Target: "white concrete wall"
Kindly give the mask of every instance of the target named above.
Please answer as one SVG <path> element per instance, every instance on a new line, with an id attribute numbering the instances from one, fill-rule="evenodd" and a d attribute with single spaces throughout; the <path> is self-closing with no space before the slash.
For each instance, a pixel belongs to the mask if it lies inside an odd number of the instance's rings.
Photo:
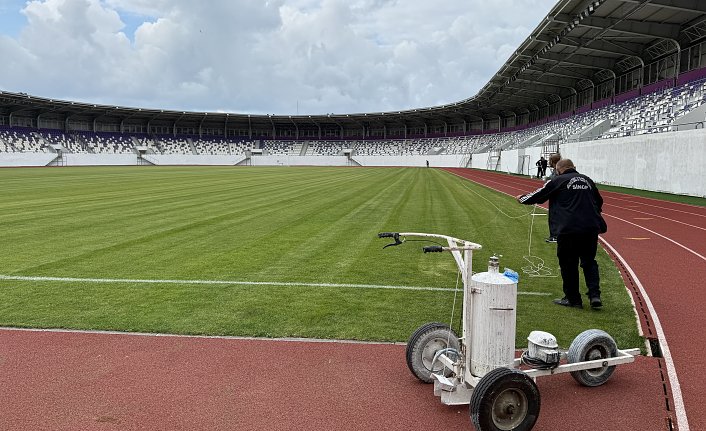
<path id="1" fill-rule="evenodd" d="M 363 166 L 408 166 L 425 167 L 428 160 L 430 167 L 461 167 L 468 156 L 466 155 L 450 154 L 452 155 L 415 155 L 393 156 L 353 156 L 352 158 Z"/>
<path id="2" fill-rule="evenodd" d="M 159 165 L 234 165 L 245 159 L 245 156 L 241 155 L 165 155 L 149 154 L 147 159 Z"/>
<path id="3" fill-rule="evenodd" d="M 0 167 L 28 167 L 45 166 L 53 160 L 57 155 L 53 153 L 0 153 Z"/>
<path id="4" fill-rule="evenodd" d="M 606 140 L 573 143 L 562 145 L 560 150 L 563 157 L 572 159 L 578 171 L 587 175 L 597 182 L 640 189 L 706 197 L 706 129 L 644 135 Z"/>
<path id="5" fill-rule="evenodd" d="M 356 162 L 363 166 L 412 166 L 425 167 L 428 160 L 431 167 L 460 167 L 467 157 L 466 155 L 416 155 L 394 156 L 354 156 L 351 158 Z M 268 155 L 266 156 L 253 156 L 251 159 L 253 166 L 274 166 L 278 165 L 289 166 L 347 166 L 351 164 L 346 156 L 290 156 L 286 155 L 280 156 Z"/>
<path id="6" fill-rule="evenodd" d="M 106 165 L 113 166 L 117 166 L 124 165 L 133 166 L 137 165 L 137 154 L 64 154 L 65 164 L 67 166 L 102 166 Z"/>
<path id="7" fill-rule="evenodd" d="M 256 155 L 251 158 L 251 165 L 254 166 L 348 166 L 348 160 L 346 156 L 306 156 L 278 155 Z"/>
<path id="8" fill-rule="evenodd" d="M 501 153 L 500 163 L 497 170 L 501 172 L 512 173 L 518 173 L 519 166 L 518 165 L 518 161 L 520 158 L 520 150 L 508 150 Z"/>
<path id="9" fill-rule="evenodd" d="M 578 171 L 587 175 L 599 183 L 656 191 L 706 197 L 706 130 L 699 129 L 687 131 L 652 134 L 613 139 L 599 140 L 562 144 L 560 151 L 563 157 L 572 159 Z M 530 174 L 536 174 L 535 163 L 542 154 L 542 147 L 532 147 L 522 150 L 511 150 L 502 152 L 499 171 L 511 173 L 528 173 L 519 171 L 519 159 L 523 153 L 529 156 Z M 473 154 L 472 167 L 486 170 L 489 153 Z"/>
<path id="10" fill-rule="evenodd" d="M 487 169 L 488 159 L 490 155 L 490 153 L 477 153 L 472 155 L 472 161 L 471 166 L 472 168 L 481 169 Z"/>

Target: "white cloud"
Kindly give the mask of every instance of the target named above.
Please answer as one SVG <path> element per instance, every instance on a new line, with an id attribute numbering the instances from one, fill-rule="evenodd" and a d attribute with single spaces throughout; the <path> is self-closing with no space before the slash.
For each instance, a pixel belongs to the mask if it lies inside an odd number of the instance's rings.
<path id="1" fill-rule="evenodd" d="M 28 22 L 17 37 L 0 34 L 0 56 L 13 60 L 0 70 L 0 86 L 7 91 L 24 92 L 40 96 L 109 104 L 184 110 L 293 114 L 299 106 L 301 114 L 372 112 L 430 106 L 466 99 L 483 86 L 553 5 L 554 0 L 447 0 L 441 3 L 418 0 L 213 0 L 206 3 L 185 0 L 37 0 L 28 2 L 23 12 Z M 132 33 L 125 21 L 139 20 Z"/>

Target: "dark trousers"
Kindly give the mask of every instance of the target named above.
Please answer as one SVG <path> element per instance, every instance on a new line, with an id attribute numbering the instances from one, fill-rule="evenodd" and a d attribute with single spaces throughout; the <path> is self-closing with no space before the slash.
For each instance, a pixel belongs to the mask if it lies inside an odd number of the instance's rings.
<path id="1" fill-rule="evenodd" d="M 600 281 L 598 264 L 595 259 L 597 248 L 597 234 L 560 234 L 557 238 L 557 255 L 559 262 L 563 283 L 563 289 L 565 297 L 573 304 L 582 302 L 579 290 L 579 275 L 578 271 L 579 261 L 583 272 L 586 285 L 588 290 L 587 295 L 589 298 L 600 297 Z"/>

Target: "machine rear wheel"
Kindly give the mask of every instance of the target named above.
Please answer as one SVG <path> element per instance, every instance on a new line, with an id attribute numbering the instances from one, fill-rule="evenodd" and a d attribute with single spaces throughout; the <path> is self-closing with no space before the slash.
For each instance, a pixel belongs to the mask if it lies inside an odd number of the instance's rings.
<path id="1" fill-rule="evenodd" d="M 497 368 L 483 376 L 471 394 L 470 407 L 470 413 L 471 419 L 477 431 L 530 431 L 536 423 L 539 414 L 541 401 L 539 391 L 534 381 L 522 371 L 508 368 Z"/>
<path id="2" fill-rule="evenodd" d="M 432 373 L 442 373 L 446 376 L 451 375 L 451 369 L 444 370 L 443 364 L 432 364 L 435 355 L 439 350 L 450 348 L 458 352 L 460 348 L 457 334 L 446 324 L 437 322 L 432 322 L 421 326 L 411 335 L 408 341 L 406 351 L 406 360 L 409 370 L 421 381 L 430 384 L 433 380 L 431 376 Z"/>
<path id="3" fill-rule="evenodd" d="M 617 345 L 611 336 L 602 330 L 595 329 L 591 329 L 583 332 L 576 337 L 572 343 L 567 353 L 567 359 L 569 363 L 574 363 L 602 359 L 612 358 L 617 356 Z M 615 370 L 615 366 L 603 366 L 597 368 L 586 370 L 571 372 L 573 378 L 582 385 L 592 387 L 599 386 L 605 383 L 610 377 Z"/>

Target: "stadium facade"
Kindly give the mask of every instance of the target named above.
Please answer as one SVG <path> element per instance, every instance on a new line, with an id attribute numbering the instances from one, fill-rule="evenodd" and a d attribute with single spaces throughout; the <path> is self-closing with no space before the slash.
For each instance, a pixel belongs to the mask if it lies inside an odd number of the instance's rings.
<path id="1" fill-rule="evenodd" d="M 690 0 L 560 0 L 476 96 L 451 104 L 394 112 L 312 115 L 253 115 L 234 113 L 191 112 L 99 105 L 49 99 L 20 93 L 0 92 L 0 165 L 145 164 L 294 164 L 421 165 L 431 158 L 437 166 L 463 166 L 527 173 L 536 157 L 560 149 L 597 180 L 620 185 L 706 196 L 706 179 L 698 177 L 688 184 L 666 185 L 675 171 L 699 172 L 706 161 L 706 133 L 703 129 L 706 113 L 706 1 Z M 624 168 L 626 162 L 637 166 L 620 177 L 610 171 Z"/>

